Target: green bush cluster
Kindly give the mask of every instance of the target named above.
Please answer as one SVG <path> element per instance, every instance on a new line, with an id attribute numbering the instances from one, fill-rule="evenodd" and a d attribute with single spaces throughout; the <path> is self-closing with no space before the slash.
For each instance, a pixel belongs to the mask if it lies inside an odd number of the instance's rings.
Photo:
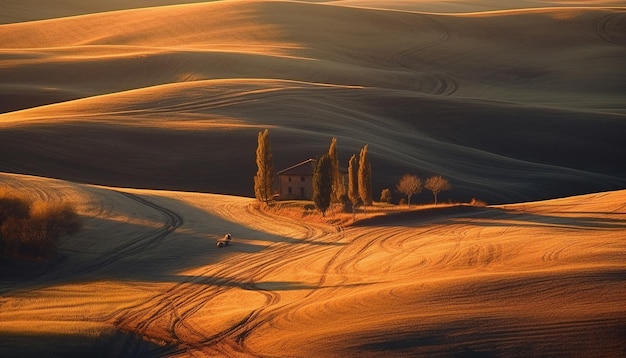
<path id="1" fill-rule="evenodd" d="M 12 257 L 30 259 L 46 259 L 55 255 L 57 251 L 57 244 L 60 237 L 65 234 L 77 233 L 82 227 L 80 218 L 73 207 L 68 204 L 51 203 L 40 201 L 32 201 L 16 192 L 9 190 L 0 190 L 0 253 Z"/>

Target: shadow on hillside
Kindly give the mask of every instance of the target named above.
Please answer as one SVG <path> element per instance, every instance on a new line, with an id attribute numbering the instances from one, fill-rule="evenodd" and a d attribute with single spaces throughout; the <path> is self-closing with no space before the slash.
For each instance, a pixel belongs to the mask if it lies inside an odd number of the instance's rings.
<path id="1" fill-rule="evenodd" d="M 176 348 L 168 345 L 162 346 L 144 340 L 139 336 L 133 333 L 118 331 L 113 331 L 108 333 L 93 335 L 45 334 L 32 334 L 0 333 L 0 356 L 8 358 L 15 357 L 25 358 L 30 357 L 34 358 L 47 357 L 92 357 L 96 358 L 115 357 L 157 357 L 169 355 L 175 352 Z"/>
<path id="2" fill-rule="evenodd" d="M 255 274 L 272 267 L 277 255 L 265 256 L 259 253 L 265 248 L 283 245 L 286 255 L 307 249 L 303 246 L 340 244 L 295 239 L 257 230 L 214 215 L 179 200 L 145 195 L 141 199 L 149 201 L 148 209 L 134 206 L 133 223 L 100 217 L 84 217 L 84 231 L 68 239 L 62 240 L 59 257 L 49 262 L 20 262 L 6 259 L 0 260 L 0 295 L 7 296 L 59 285 L 111 281 L 153 283 L 189 284 L 200 287 L 235 288 L 254 291 L 291 291 L 335 287 L 321 284 L 315 285 L 292 281 L 254 281 Z M 104 334 L 95 332 L 91 335 L 68 335 L 5 333 L 0 334 L 0 356 L 7 357 L 19 356 L 140 357 L 166 356 L 176 352 L 180 347 L 156 345 L 135 334 L 122 331 L 114 331 Z M 215 272 L 211 265 L 224 260 L 236 268 L 233 272 Z M 232 233 L 233 245 L 219 249 L 215 242 L 226 233 Z M 233 261 L 233 254 L 251 253 L 249 263 L 244 255 Z M 140 225 L 135 222 L 154 223 L 160 216 L 160 225 Z M 132 201 L 134 195 L 119 194 Z M 143 206 L 148 203 L 138 200 Z M 101 243 L 110 240 L 110 245 Z"/>
<path id="3" fill-rule="evenodd" d="M 481 207 L 477 207 L 465 205 L 459 205 L 457 206 L 449 206 L 433 207 L 425 209 L 412 209 L 404 211 L 390 212 L 389 214 L 380 216 L 374 216 L 370 218 L 361 219 L 355 222 L 352 226 L 366 227 L 371 226 L 394 226 L 418 223 L 426 223 L 435 220 L 441 220 L 453 216 L 468 215 L 474 213 L 479 213 L 487 208 Z"/>
<path id="4" fill-rule="evenodd" d="M 84 231 L 71 238 L 72 244 L 64 243 L 62 238 L 58 257 L 49 262 L 22 262 L 6 259 L 0 260 L 0 293 L 5 294 L 15 291 L 37 289 L 67 283 L 88 282 L 104 280 L 113 280 L 182 283 L 205 275 L 191 276 L 180 273 L 220 262 L 237 253 L 256 253 L 268 247 L 278 245 L 342 245 L 338 243 L 330 243 L 290 238 L 262 231 L 219 217 L 181 201 L 170 198 L 140 195 L 153 205 L 145 210 L 153 210 L 152 216 L 161 215 L 162 226 L 146 226 L 96 217 L 84 217 Z M 238 282 L 236 278 L 212 278 L 207 275 L 206 284 L 245 287 L 246 283 Z M 231 233 L 234 241 L 230 246 L 222 248 L 216 247 L 216 239 L 223 237 L 225 233 Z M 284 282 L 273 286 L 285 289 L 310 289 L 315 287 L 300 287 L 298 282 Z M 251 262 L 249 267 L 258 269 L 263 262 Z M 102 241 L 113 240 L 116 244 L 102 245 Z M 115 228 L 115 232 L 108 233 L 101 228 Z M 132 233 L 132 237 L 120 237 L 124 233 Z M 132 200 L 132 195 L 121 194 Z M 232 263 L 245 266 L 245 262 Z M 183 218 L 177 213 L 185 213 Z"/>
<path id="5" fill-rule="evenodd" d="M 563 212 L 564 216 L 538 214 L 496 207 L 476 207 L 464 205 L 450 207 L 432 208 L 420 210 L 413 210 L 359 221 L 353 225 L 364 227 L 373 226 L 408 226 L 412 227 L 436 223 L 441 225 L 450 224 L 464 224 L 480 226 L 555 227 L 573 229 L 626 229 L 626 219 L 607 218 L 601 216 L 609 214 L 615 215 L 620 213 L 592 212 Z"/>
<path id="6" fill-rule="evenodd" d="M 469 358 L 480 357 L 590 356 L 620 356 L 626 346 L 623 340 L 623 333 L 626 329 L 626 325 L 619 318 L 605 317 L 577 320 L 574 316 L 569 320 L 556 321 L 536 319 L 531 320 L 515 317 L 505 317 L 497 318 L 479 317 L 474 319 L 460 320 L 435 324 L 416 326 L 413 332 L 400 332 L 393 330 L 375 332 L 356 337 L 354 341 L 363 343 L 354 347 L 352 352 L 360 353 L 370 357 L 374 352 L 382 355 Z"/>
<path id="7" fill-rule="evenodd" d="M 236 288 L 251 291 L 287 291 L 312 290 L 334 288 L 361 287 L 370 285 L 373 283 L 361 283 L 334 285 L 314 285 L 293 281 L 261 281 L 253 282 L 226 277 L 212 276 L 200 276 L 178 275 L 174 275 L 160 278 L 159 282 L 184 283 L 190 283 L 196 285 Z"/>

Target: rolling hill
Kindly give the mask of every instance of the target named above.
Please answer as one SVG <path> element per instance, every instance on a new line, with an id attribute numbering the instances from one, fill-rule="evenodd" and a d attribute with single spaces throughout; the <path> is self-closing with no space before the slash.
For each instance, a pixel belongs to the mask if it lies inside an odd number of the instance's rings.
<path id="1" fill-rule="evenodd" d="M 242 0 L 208 1 L 146 0 L 132 1 L 0 1 L 0 186 L 12 188 L 33 199 L 74 204 L 83 222 L 82 232 L 62 239 L 54 260 L 23 263 L 0 257 L 0 357 L 109 356 L 349 357 L 620 356 L 625 355 L 626 233 L 626 145 L 626 7 L 619 1 L 366 0 L 302 1 Z M 482 199 L 491 206 L 439 205 L 374 218 L 359 213 L 357 223 L 291 216 L 260 206 L 252 197 L 257 132 L 269 127 L 276 171 L 325 152 L 335 136 L 342 166 L 367 143 L 373 167 L 374 197 L 384 188 L 393 188 L 404 173 L 449 178 L 453 189 L 439 194 L 440 202 Z M 214 242 L 226 233 L 233 234 L 233 246 L 221 249 Z M 433 196 L 425 191 L 411 202 L 429 203 Z"/>
<path id="2" fill-rule="evenodd" d="M 367 143 L 373 158 L 375 191 L 394 186 L 401 175 L 410 171 L 423 177 L 441 173 L 454 184 L 448 198 L 463 201 L 475 196 L 494 203 L 562 196 L 624 187 L 625 169 L 614 162 L 624 155 L 624 65 L 623 8 L 540 8 L 468 14 L 433 14 L 284 1 L 224 1 L 127 10 L 0 25 L 2 111 L 0 123 L 1 170 L 111 185 L 188 190 L 251 195 L 255 137 L 260 128 L 271 128 L 277 169 L 323 153 L 332 135 L 338 137 L 342 162 Z"/>
<path id="3" fill-rule="evenodd" d="M 259 208 L 251 198 L 209 194 L 102 187 L 29 176 L 0 174 L 0 185 L 15 188 L 32 197 L 74 203 L 84 221 L 84 231 L 61 240 L 59 259 L 45 263 L 16 266 L 0 260 L 0 356 L 15 357 L 50 355 L 94 356 L 217 356 L 240 357 L 277 356 L 299 357 L 460 356 L 591 356 L 618 357 L 624 353 L 626 278 L 624 233 L 626 229 L 626 194 L 625 190 L 543 201 L 481 207 L 445 206 L 368 219 L 359 213 L 357 224 L 341 227 L 291 218 Z M 234 236 L 232 247 L 217 248 L 214 241 L 228 232 Z"/>

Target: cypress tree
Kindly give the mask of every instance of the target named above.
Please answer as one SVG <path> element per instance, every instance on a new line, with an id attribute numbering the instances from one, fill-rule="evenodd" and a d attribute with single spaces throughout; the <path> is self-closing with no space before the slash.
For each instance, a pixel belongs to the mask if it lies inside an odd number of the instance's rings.
<path id="1" fill-rule="evenodd" d="M 332 162 L 330 157 L 328 154 L 324 154 L 318 161 L 313 176 L 313 200 L 324 217 L 327 209 L 330 207 L 332 191 Z"/>
<path id="2" fill-rule="evenodd" d="M 254 178 L 254 185 L 255 195 L 258 200 L 267 203 L 272 198 L 273 180 L 273 172 L 272 157 L 269 136 L 269 130 L 265 129 L 264 131 L 258 133 L 258 144 L 256 152 L 256 163 L 258 168 L 256 176 Z"/>
<path id="3" fill-rule="evenodd" d="M 337 138 L 333 136 L 328 152 L 330 158 L 332 167 L 332 202 L 341 202 L 344 191 L 343 182 L 339 170 L 339 161 L 337 152 L 336 148 L 337 144 Z"/>
<path id="4" fill-rule="evenodd" d="M 354 221 L 355 213 L 355 209 L 357 205 L 359 200 L 358 181 L 358 166 L 357 162 L 356 155 L 353 154 L 349 160 L 348 171 L 348 198 L 352 204 L 353 218 Z"/>
<path id="5" fill-rule="evenodd" d="M 365 145 L 360 153 L 359 165 L 358 174 L 358 190 L 360 198 L 362 201 L 364 206 L 372 205 L 372 195 L 371 172 L 371 165 L 368 156 L 368 145 Z"/>

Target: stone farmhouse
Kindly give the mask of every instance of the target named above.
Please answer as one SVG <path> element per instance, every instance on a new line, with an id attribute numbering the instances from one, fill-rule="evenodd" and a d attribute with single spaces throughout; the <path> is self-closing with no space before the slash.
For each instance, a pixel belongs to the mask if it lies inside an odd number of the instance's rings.
<path id="1" fill-rule="evenodd" d="M 277 173 L 278 179 L 278 200 L 311 200 L 313 194 L 312 183 L 313 175 L 316 164 L 316 159 L 309 159 L 280 171 Z"/>

